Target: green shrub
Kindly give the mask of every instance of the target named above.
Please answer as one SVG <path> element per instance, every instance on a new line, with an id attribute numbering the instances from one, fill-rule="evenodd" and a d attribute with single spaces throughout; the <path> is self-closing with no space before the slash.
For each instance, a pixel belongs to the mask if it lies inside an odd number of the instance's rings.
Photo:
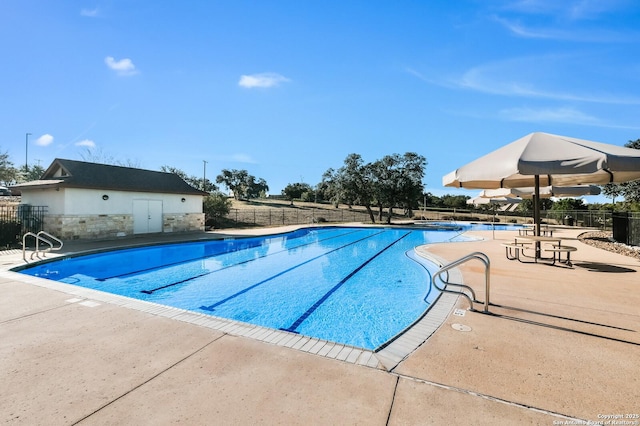
<path id="1" fill-rule="evenodd" d="M 17 244 L 20 240 L 21 226 L 19 223 L 11 221 L 0 221 L 0 246 L 5 247 L 13 246 Z"/>

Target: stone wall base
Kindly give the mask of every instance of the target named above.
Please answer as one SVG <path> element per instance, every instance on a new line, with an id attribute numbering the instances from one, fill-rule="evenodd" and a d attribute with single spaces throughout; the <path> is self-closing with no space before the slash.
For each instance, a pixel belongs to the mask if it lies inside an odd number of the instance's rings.
<path id="1" fill-rule="evenodd" d="M 204 213 L 187 213 L 185 214 L 163 214 L 163 232 L 167 233 L 172 232 L 180 232 L 205 231 L 205 217 Z"/>
<path id="2" fill-rule="evenodd" d="M 56 215 L 46 214 L 44 218 L 43 229 L 54 236 L 63 240 L 92 239 L 100 239 L 133 236 L 133 215 L 124 214 L 112 215 Z M 183 214 L 163 214 L 163 233 L 181 232 L 204 231 L 204 213 L 187 213 Z"/>

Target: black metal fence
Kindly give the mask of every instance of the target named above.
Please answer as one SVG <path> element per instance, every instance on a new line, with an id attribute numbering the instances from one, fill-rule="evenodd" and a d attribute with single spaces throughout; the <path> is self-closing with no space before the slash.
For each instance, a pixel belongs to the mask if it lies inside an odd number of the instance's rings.
<path id="1" fill-rule="evenodd" d="M 17 245 L 20 242 L 21 236 L 28 232 L 36 233 L 41 231 L 43 226 L 43 220 L 47 210 L 46 206 L 33 206 L 25 204 L 18 205 L 0 206 L 0 247 L 9 247 Z"/>
<path id="2" fill-rule="evenodd" d="M 604 230 L 610 230 L 612 227 L 612 214 L 610 211 L 588 210 L 574 210 L 570 211 L 554 210 L 549 210 L 541 212 L 541 220 L 551 224 L 596 228 Z"/>
<path id="3" fill-rule="evenodd" d="M 370 218 L 367 212 L 362 210 L 328 209 L 304 208 L 267 208 L 263 209 L 232 209 L 217 226 L 268 226 L 291 225 L 330 222 L 370 222 Z"/>
<path id="4" fill-rule="evenodd" d="M 337 209 L 307 208 L 294 208 L 232 209 L 224 218 L 216 221 L 215 227 L 254 226 L 269 226 L 292 225 L 327 222 L 338 223 L 343 222 L 359 222 L 370 223 L 370 218 L 367 212 L 361 208 L 347 209 Z M 498 221 L 505 222 L 524 223 L 532 221 L 533 212 L 529 211 L 504 212 L 500 211 L 495 212 L 463 209 L 427 209 L 413 211 L 413 217 L 405 217 L 400 214 L 394 217 L 394 221 L 404 219 L 449 220 L 482 220 L 491 221 L 494 216 Z M 611 212 L 591 210 L 577 211 L 548 210 L 541 212 L 541 220 L 545 223 L 557 225 L 578 226 L 608 230 L 612 230 L 612 219 Z M 374 212 L 376 222 L 379 222 L 377 208 Z M 382 221 L 386 221 L 386 210 Z"/>
<path id="5" fill-rule="evenodd" d="M 618 242 L 635 246 L 640 246 L 640 213 L 622 212 L 613 212 L 613 238 Z"/>
<path id="6" fill-rule="evenodd" d="M 494 219 L 501 222 L 508 223 L 531 223 L 533 220 L 533 211 L 511 211 L 467 209 L 451 209 L 447 210 L 443 209 L 438 210 L 428 209 L 413 212 L 417 218 L 423 218 L 429 220 L 474 220 L 491 221 Z M 569 211 L 561 210 L 543 210 L 541 213 L 541 221 L 546 224 L 557 225 L 578 226 L 608 230 L 612 230 L 612 215 L 610 211 L 598 210 L 573 210 Z"/>

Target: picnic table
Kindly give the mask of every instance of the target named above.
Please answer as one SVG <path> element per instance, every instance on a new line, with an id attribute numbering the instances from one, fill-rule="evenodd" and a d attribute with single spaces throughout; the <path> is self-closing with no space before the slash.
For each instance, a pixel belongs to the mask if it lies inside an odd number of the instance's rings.
<path id="1" fill-rule="evenodd" d="M 532 225 L 526 225 L 524 226 L 518 230 L 520 236 L 535 236 L 535 227 Z M 540 228 L 540 232 L 542 236 L 546 236 L 553 237 L 553 229 L 549 227 L 545 226 Z"/>
<path id="2" fill-rule="evenodd" d="M 514 243 L 503 243 L 507 259 L 512 260 L 517 260 L 524 263 L 528 263 L 522 258 L 532 258 L 533 262 L 544 261 L 551 261 L 551 264 L 562 263 L 568 266 L 572 266 L 570 256 L 572 252 L 577 251 L 576 247 L 565 245 L 562 244 L 562 238 L 542 235 L 541 236 L 529 235 L 520 235 L 515 237 Z M 525 254 L 525 250 L 534 250 L 534 255 L 532 256 Z M 542 256 L 542 252 L 550 253 L 552 256 Z M 564 259 L 561 257 L 564 253 Z"/>

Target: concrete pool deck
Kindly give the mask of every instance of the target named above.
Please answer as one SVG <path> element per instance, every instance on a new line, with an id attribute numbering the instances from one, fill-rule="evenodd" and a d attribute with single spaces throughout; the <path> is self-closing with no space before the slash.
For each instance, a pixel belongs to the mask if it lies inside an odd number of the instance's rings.
<path id="1" fill-rule="evenodd" d="M 0 419 L 6 424 L 275 424 L 579 424 L 578 420 L 615 424 L 611 420 L 640 424 L 640 362 L 640 261 L 571 241 L 578 250 L 572 254 L 573 268 L 508 261 L 501 243 L 512 241 L 516 231 L 476 232 L 469 233 L 483 240 L 423 246 L 420 250 L 446 263 L 478 250 L 491 259 L 491 315 L 469 311 L 467 300 L 459 298 L 436 333 L 389 371 L 383 368 L 351 363 L 216 330 L 116 304 L 79 297 L 65 292 L 30 284 L 23 275 L 5 270 L 23 263 L 21 251 L 0 255 L 0 308 Z M 65 253 L 119 245 L 217 236 L 213 234 L 184 236 L 166 235 L 118 241 L 65 243 Z M 480 300 L 484 300 L 484 271 L 481 263 L 472 261 L 458 267 L 465 283 L 475 289 Z M 573 240 L 582 230 L 574 228 L 557 229 L 554 235 Z"/>

